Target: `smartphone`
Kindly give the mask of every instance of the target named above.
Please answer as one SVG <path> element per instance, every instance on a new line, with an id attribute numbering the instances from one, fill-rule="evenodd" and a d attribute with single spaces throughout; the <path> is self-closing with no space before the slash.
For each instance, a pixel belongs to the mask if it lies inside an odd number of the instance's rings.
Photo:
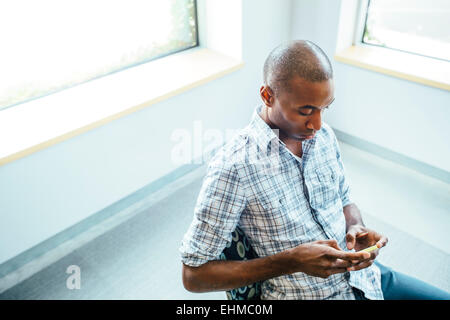
<path id="1" fill-rule="evenodd" d="M 371 252 L 377 249 L 380 249 L 376 246 L 378 245 L 374 245 L 372 246 L 367 248 L 359 251 L 360 252 Z"/>

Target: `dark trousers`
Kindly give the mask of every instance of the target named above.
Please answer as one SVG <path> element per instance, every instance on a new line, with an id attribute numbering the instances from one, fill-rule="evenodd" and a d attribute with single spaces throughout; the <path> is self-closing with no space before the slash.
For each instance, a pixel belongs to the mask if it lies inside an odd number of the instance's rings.
<path id="1" fill-rule="evenodd" d="M 450 300 L 450 293 L 433 286 L 420 280 L 393 270 L 377 262 L 374 263 L 380 268 L 381 274 L 381 284 L 384 297 L 385 300 Z M 357 300 L 365 300 L 364 294 L 358 289 L 354 288 L 355 295 Z"/>

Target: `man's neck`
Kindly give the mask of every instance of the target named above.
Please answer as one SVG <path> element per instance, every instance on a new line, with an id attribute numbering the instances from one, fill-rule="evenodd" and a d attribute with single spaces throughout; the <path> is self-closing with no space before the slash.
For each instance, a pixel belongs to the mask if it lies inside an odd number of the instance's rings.
<path id="1" fill-rule="evenodd" d="M 301 158 L 303 154 L 302 143 L 301 141 L 287 142 L 283 141 L 286 145 L 287 148 L 295 155 Z"/>
<path id="2" fill-rule="evenodd" d="M 293 154 L 297 156 L 302 157 L 303 153 L 302 146 L 302 141 L 297 140 L 293 139 L 288 136 L 280 129 L 271 122 L 268 116 L 268 107 L 264 105 L 263 106 L 260 114 L 260 116 L 268 126 L 272 129 L 278 129 L 279 134 L 278 138 L 282 141 Z"/>

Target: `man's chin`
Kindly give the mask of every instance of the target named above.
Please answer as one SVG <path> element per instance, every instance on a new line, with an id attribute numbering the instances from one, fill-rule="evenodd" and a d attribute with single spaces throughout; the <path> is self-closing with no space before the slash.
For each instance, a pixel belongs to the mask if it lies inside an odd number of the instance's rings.
<path id="1" fill-rule="evenodd" d="M 314 138 L 315 137 L 315 133 L 313 134 L 308 136 L 300 135 L 295 138 L 298 139 L 300 141 L 309 140 Z"/>
<path id="2" fill-rule="evenodd" d="M 297 136 L 292 136 L 292 140 L 293 139 L 297 141 L 303 141 L 307 138 L 305 136 L 295 135 Z"/>

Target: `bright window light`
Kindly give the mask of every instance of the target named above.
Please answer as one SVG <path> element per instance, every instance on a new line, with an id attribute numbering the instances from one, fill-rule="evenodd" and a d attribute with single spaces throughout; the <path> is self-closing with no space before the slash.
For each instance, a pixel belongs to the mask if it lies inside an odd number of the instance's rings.
<path id="1" fill-rule="evenodd" d="M 450 60 L 450 1 L 446 0 L 370 0 L 369 2 L 362 42 L 368 44 L 381 46 L 445 60 Z"/>
<path id="2" fill-rule="evenodd" d="M 125 1 L 49 0 L 30 1 L 22 0 L 7 0 L 0 3 L 0 38 L 2 42 L 0 53 L 0 109 L 2 109 L 64 89 L 120 70 L 138 65 L 169 54 L 197 46 L 196 0 L 129 0 Z"/>

